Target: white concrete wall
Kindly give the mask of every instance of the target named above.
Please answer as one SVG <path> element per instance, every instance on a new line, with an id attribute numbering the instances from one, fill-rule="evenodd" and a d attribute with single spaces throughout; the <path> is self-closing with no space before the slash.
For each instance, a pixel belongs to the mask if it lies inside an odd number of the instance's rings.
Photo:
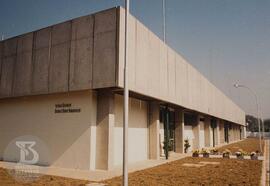
<path id="1" fill-rule="evenodd" d="M 226 120 L 244 125 L 245 123 L 245 112 L 234 103 L 191 65 L 179 54 L 166 45 L 151 31 L 131 15 L 129 18 L 129 55 L 129 86 L 132 91 L 181 106 L 193 110 L 220 118 Z M 119 50 L 118 73 L 118 86 L 123 88 L 124 40 L 124 9 L 120 8 L 119 33 Z"/>
<path id="2" fill-rule="evenodd" d="M 130 108 L 129 113 L 129 148 L 128 155 L 129 162 L 135 162 L 144 160 L 148 159 L 148 116 L 147 118 L 148 111 L 148 107 L 147 102 L 132 98 L 130 98 L 129 107 Z M 114 139 L 114 165 L 118 165 L 122 164 L 123 144 L 123 96 L 115 95 L 115 116 Z"/>
<path id="3" fill-rule="evenodd" d="M 0 143 L 0 157 L 3 158 L 3 154 L 8 144 L 14 139 L 20 136 L 29 135 L 36 136 L 46 144 L 49 150 L 50 158 L 48 164 L 52 166 L 87 170 L 94 169 L 95 165 L 94 162 L 95 158 L 94 154 L 90 154 L 90 151 L 95 152 L 95 138 L 93 138 L 92 133 L 95 134 L 96 116 L 96 96 L 95 92 L 87 91 L 82 92 L 76 92 L 68 94 L 60 94 L 44 96 L 37 96 L 25 98 L 17 98 L 2 100 L 0 102 L 0 134 L 1 138 Z M 55 113 L 55 104 L 61 103 L 71 103 L 73 107 L 80 108 L 82 112 L 74 113 Z M 12 161 L 16 160 L 16 154 L 12 154 L 7 160 Z M 42 155 L 40 155 L 41 158 L 39 163 L 43 163 Z"/>

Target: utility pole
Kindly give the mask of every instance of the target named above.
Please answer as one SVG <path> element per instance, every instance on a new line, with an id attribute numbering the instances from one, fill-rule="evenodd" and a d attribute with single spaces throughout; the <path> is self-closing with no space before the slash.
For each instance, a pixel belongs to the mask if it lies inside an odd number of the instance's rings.
<path id="1" fill-rule="evenodd" d="M 122 185 L 124 186 L 128 186 L 128 131 L 129 103 L 129 98 L 128 79 L 128 31 L 129 33 L 128 27 L 129 7 L 129 0 L 125 0 L 125 50 L 124 55 L 125 53 L 124 70 L 124 114 L 123 121 L 124 119 L 123 132 L 123 176 Z"/>

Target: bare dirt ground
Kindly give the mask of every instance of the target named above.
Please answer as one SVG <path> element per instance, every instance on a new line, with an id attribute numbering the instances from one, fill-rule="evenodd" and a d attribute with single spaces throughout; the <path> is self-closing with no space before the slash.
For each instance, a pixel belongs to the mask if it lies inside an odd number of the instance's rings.
<path id="1" fill-rule="evenodd" d="M 234 153 L 240 149 L 242 149 L 244 151 L 249 153 L 258 151 L 260 150 L 259 139 L 257 138 L 248 138 L 244 140 L 239 142 L 223 146 L 219 148 L 218 149 L 219 152 L 223 152 L 225 149 L 229 149 L 232 153 Z M 264 140 L 262 140 L 262 149 L 264 149 Z"/>
<path id="2" fill-rule="evenodd" d="M 129 174 L 129 185 L 136 186 L 169 186 L 180 185 L 178 186 L 207 185 L 211 186 L 213 185 L 220 186 L 225 185 L 238 186 L 254 186 L 259 185 L 261 176 L 261 170 L 262 162 L 258 160 L 240 160 L 232 159 L 210 158 L 195 158 L 190 157 L 179 160 L 155 167 Z M 42 176 L 37 181 L 29 183 L 24 183 L 18 182 L 12 178 L 6 169 L 0 168 L 0 185 L 3 186 L 84 186 L 88 181 L 70 179 L 66 178 L 51 176 Z M 111 186 L 121 186 L 121 177 L 117 177 L 103 182 Z"/>
<path id="3" fill-rule="evenodd" d="M 0 168 L 0 186 L 83 186 L 88 183 L 89 183 L 89 181 L 79 180 L 72 179 L 60 177 L 53 176 L 49 176 L 45 175 L 38 178 L 35 181 L 31 182 L 22 182 L 15 179 L 11 175 L 7 169 Z"/>
<path id="4" fill-rule="evenodd" d="M 172 186 L 177 185 L 182 186 L 193 186 L 191 185 L 210 186 L 255 186 L 260 184 L 262 164 L 262 161 L 256 160 L 242 160 L 232 159 L 210 158 L 195 158 L 189 157 L 158 166 L 129 174 L 129 185 L 134 186 Z M 26 183 L 18 182 L 10 175 L 6 169 L 0 168 L 0 186 L 83 186 L 90 182 L 82 180 L 78 180 L 60 177 L 43 175 L 33 182 Z M 258 139 L 250 138 L 243 141 L 228 145 L 219 149 L 219 151 L 225 149 L 229 149 L 233 152 L 237 151 L 240 148 L 248 152 L 259 150 L 259 143 Z M 116 177 L 102 182 L 112 186 L 121 186 L 121 177 Z"/>
<path id="5" fill-rule="evenodd" d="M 134 172 L 129 175 L 129 185 L 136 186 L 171 186 L 175 185 L 188 186 L 195 185 L 224 186 L 222 185 L 231 186 L 253 186 L 260 185 L 261 171 L 262 161 L 256 160 L 244 160 L 213 158 L 195 158 L 189 157 L 166 164 L 141 171 Z M 121 177 L 117 177 L 112 179 L 105 181 L 108 185 L 115 186 L 121 186 Z"/>

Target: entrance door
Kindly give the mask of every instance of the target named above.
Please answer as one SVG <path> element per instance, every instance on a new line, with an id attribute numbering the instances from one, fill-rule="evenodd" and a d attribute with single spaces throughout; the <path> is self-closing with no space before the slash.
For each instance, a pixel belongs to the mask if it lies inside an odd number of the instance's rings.
<path id="1" fill-rule="evenodd" d="M 169 144 L 170 142 L 169 148 L 170 146 L 169 151 L 171 151 L 175 152 L 175 112 L 173 110 L 169 110 L 169 134 L 168 132 L 169 136 Z"/>
<path id="2" fill-rule="evenodd" d="M 160 110 L 160 122 L 163 123 L 164 133 L 164 141 L 161 141 L 162 144 L 163 142 L 163 149 L 167 160 L 169 152 L 170 151 L 175 151 L 175 114 L 174 110 L 170 109 L 167 107 L 161 107 Z"/>

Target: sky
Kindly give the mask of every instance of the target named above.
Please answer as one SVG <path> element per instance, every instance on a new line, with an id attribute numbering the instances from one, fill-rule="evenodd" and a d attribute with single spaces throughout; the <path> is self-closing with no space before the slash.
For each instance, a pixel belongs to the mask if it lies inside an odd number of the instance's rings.
<path id="1" fill-rule="evenodd" d="M 244 84 L 253 90 L 258 95 L 260 110 L 260 114 L 262 118 L 270 118 L 270 0 L 165 0 L 166 8 L 166 36 L 167 44 L 182 55 L 206 77 L 212 82 L 243 109 L 248 114 L 256 115 L 256 106 L 254 97 L 248 90 L 241 88 L 237 89 L 233 87 L 234 83 Z M 28 32 L 84 15 L 90 14 L 101 10 L 121 5 L 124 6 L 124 0 L 0 0 L 0 34 L 7 38 Z M 132 14 L 161 38 L 163 37 L 162 24 L 162 0 L 131 0 L 130 7 Z"/>

